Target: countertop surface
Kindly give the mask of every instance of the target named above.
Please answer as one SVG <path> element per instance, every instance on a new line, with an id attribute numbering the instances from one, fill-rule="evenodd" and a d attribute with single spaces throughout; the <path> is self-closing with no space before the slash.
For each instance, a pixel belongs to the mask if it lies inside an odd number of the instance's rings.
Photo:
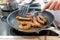
<path id="1" fill-rule="evenodd" d="M 20 38 L 22 37 L 14 38 L 0 38 L 0 40 L 60 40 L 60 36 L 32 36 L 28 37 L 30 36 L 26 36 L 24 37 Z"/>

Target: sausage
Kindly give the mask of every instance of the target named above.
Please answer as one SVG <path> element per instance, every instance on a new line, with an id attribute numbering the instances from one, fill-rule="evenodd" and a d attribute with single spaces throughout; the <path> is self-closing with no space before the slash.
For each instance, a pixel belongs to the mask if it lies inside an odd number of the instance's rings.
<path id="1" fill-rule="evenodd" d="M 33 23 L 33 25 L 32 23 L 33 27 L 42 27 L 42 25 L 38 22 L 36 21 L 38 20 L 32 19 Z"/>
<path id="2" fill-rule="evenodd" d="M 29 22 L 23 21 L 25 22 L 19 22 L 19 28 L 27 30 L 31 28 L 31 23 Z"/>
<path id="3" fill-rule="evenodd" d="M 41 22 L 39 23 L 45 24 L 47 21 L 43 16 L 39 15 L 37 17 L 38 22 Z"/>
<path id="4" fill-rule="evenodd" d="M 20 20 L 24 20 L 28 21 L 32 19 L 30 18 L 23 18 L 19 16 L 16 16 L 16 19 Z"/>

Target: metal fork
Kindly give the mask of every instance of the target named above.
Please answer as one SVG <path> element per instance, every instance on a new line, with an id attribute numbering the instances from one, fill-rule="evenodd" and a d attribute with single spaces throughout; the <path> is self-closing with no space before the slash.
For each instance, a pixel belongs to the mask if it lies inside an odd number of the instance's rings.
<path id="1" fill-rule="evenodd" d="M 25 17 L 30 7 L 29 5 L 22 5 L 20 8 L 19 15 L 23 16 L 24 17 Z"/>
<path id="2" fill-rule="evenodd" d="M 19 11 L 20 15 L 22 15 L 24 17 L 25 17 L 30 7 L 30 3 L 31 4 L 36 0 L 31 0 L 31 2 L 27 4 L 27 3 L 21 6 L 20 7 L 20 13 Z"/>

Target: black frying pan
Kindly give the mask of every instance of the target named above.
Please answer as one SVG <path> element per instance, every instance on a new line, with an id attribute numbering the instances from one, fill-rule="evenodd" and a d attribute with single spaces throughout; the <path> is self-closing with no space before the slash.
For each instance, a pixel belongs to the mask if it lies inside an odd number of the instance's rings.
<path id="1" fill-rule="evenodd" d="M 36 12 L 36 11 L 40 11 L 40 9 L 29 9 L 29 12 L 33 12 L 33 13 L 36 15 L 40 14 L 39 15 L 41 15 L 43 16 L 49 21 L 47 21 L 47 24 L 40 28 L 32 28 L 30 30 L 22 30 L 18 27 L 18 23 L 20 21 L 16 20 L 16 16 L 20 15 L 19 16 L 22 16 L 23 17 L 24 15 L 21 15 L 19 10 L 17 10 L 9 14 L 7 18 L 7 22 L 10 26 L 19 31 L 23 31 L 23 32 L 39 32 L 42 29 L 47 27 L 50 27 L 50 26 L 53 22 L 54 21 L 54 16 L 50 12 L 46 11 L 43 12 L 42 14 L 41 12 Z M 34 13 L 35 11 L 36 13 Z M 38 30 L 39 29 L 39 30 Z M 37 30 L 38 30 L 38 31 Z"/>

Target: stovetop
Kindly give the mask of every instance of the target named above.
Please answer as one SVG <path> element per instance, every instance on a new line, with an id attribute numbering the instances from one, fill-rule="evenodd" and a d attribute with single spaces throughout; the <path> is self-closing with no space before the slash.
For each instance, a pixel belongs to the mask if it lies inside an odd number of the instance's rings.
<path id="1" fill-rule="evenodd" d="M 58 36 L 59 34 L 51 30 L 43 30 L 38 33 L 33 32 L 35 33 L 29 33 L 18 31 L 8 25 L 7 23 L 0 20 L 0 36 Z M 53 25 L 52 24 L 52 26 L 53 26 Z"/>
<path id="2" fill-rule="evenodd" d="M 10 31 L 10 35 L 17 36 L 58 36 L 58 34 L 50 30 L 43 30 L 38 33 L 34 32 L 33 33 L 29 33 L 18 31 L 13 28 L 11 28 Z"/>
<path id="3" fill-rule="evenodd" d="M 43 30 L 38 33 L 33 32 L 35 33 L 29 33 L 18 31 L 8 25 L 6 21 L 5 23 L 3 19 L 3 21 L 0 20 L 0 36 L 58 36 L 59 34 L 51 30 Z M 53 24 L 52 23 L 51 27 L 55 28 L 55 25 Z"/>

